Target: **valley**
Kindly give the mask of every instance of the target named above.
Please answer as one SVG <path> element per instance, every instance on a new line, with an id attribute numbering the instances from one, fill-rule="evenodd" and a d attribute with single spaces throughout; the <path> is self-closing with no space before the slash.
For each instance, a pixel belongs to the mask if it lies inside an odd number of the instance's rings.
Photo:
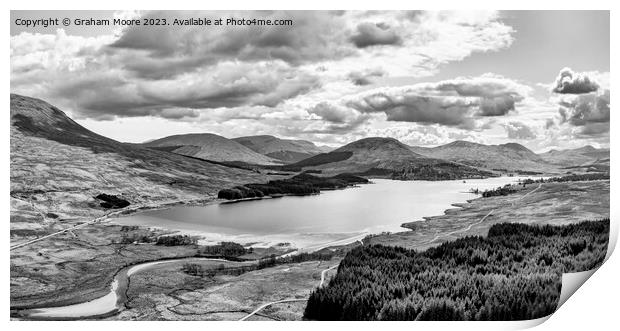
<path id="1" fill-rule="evenodd" d="M 87 130 L 55 107 L 41 100 L 11 94 L 11 238 L 11 312 L 13 318 L 28 318 L 28 309 L 71 305 L 99 298 L 108 293 L 114 276 L 122 269 L 141 263 L 171 259 L 200 257 L 206 245 L 212 245 L 215 237 L 205 244 L 203 235 L 195 234 L 186 243 L 172 245 L 158 244 L 158 238 L 178 236 L 180 231 L 175 226 L 120 224 L 123 219 L 171 208 L 218 207 L 223 199 L 249 199 L 296 194 L 312 194 L 307 197 L 285 197 L 281 199 L 311 199 L 318 197 L 334 201 L 309 200 L 311 208 L 335 212 L 319 226 L 328 231 L 330 223 L 343 224 L 363 216 L 343 215 L 339 220 L 337 210 L 353 205 L 369 218 L 383 216 L 363 210 L 374 207 L 352 192 L 368 192 L 363 188 L 349 188 L 354 185 L 373 187 L 372 180 L 399 183 L 404 190 L 429 195 L 432 191 L 426 185 L 458 185 L 440 193 L 446 199 L 432 209 L 422 209 L 416 217 L 408 210 L 397 211 L 399 206 L 415 206 L 424 198 L 415 196 L 407 200 L 397 200 L 391 209 L 398 218 L 387 222 L 383 219 L 331 232 L 347 234 L 318 243 L 314 239 L 306 244 L 292 243 L 296 229 L 285 232 L 282 238 L 260 242 L 250 235 L 242 244 L 247 254 L 236 256 L 225 264 L 258 263 L 305 252 L 324 252 L 330 259 L 275 263 L 263 268 L 230 275 L 218 263 L 205 267 L 218 269 L 208 275 L 189 275 L 180 262 L 135 273 L 127 289 L 127 300 L 120 312 L 98 318 L 129 320 L 157 319 L 240 319 L 267 302 L 290 300 L 267 307 L 249 319 L 298 320 L 304 316 L 305 300 L 321 281 L 322 276 L 336 274 L 334 267 L 355 247 L 375 244 L 424 250 L 469 235 L 484 235 L 492 225 L 504 222 L 558 225 L 609 217 L 609 180 L 582 181 L 526 184 L 513 194 L 474 199 L 460 204 L 439 216 L 450 204 L 474 196 L 467 192 L 477 181 L 516 180 L 519 174 L 550 177 L 576 173 L 608 173 L 609 151 L 590 148 L 537 154 L 518 144 L 490 146 L 457 141 L 447 145 L 430 148 L 408 146 L 393 138 L 374 137 L 361 139 L 330 151 L 306 141 L 257 136 L 230 139 L 210 134 L 185 135 L 168 137 L 142 144 L 121 143 Z M 246 219 L 237 221 L 241 227 L 255 222 L 259 215 L 250 211 Z M 389 206 L 391 189 L 382 193 L 387 199 L 383 207 Z M 271 231 L 283 228 L 283 223 L 274 223 Z M 277 199 L 257 201 L 257 203 L 279 203 Z M 202 233 L 221 234 L 218 230 L 208 229 Z M 269 230 L 266 220 L 258 225 Z M 303 221 L 311 228 L 313 219 Z M 241 229 L 236 235 L 248 233 L 247 229 Z M 375 225 L 388 225 L 383 231 Z"/>

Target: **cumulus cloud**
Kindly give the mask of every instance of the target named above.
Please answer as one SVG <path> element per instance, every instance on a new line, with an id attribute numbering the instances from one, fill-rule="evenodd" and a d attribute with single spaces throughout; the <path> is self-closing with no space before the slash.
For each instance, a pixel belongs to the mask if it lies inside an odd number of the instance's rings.
<path id="1" fill-rule="evenodd" d="M 486 74 L 481 76 L 472 78 L 460 78 L 433 83 L 421 84 L 420 88 L 430 94 L 439 95 L 444 95 L 466 97 L 475 97 L 479 98 L 477 115 L 484 116 L 502 116 L 515 109 L 515 103 L 523 100 L 525 95 L 530 92 L 530 88 L 526 86 L 501 76 L 490 74 Z"/>
<path id="2" fill-rule="evenodd" d="M 467 128 L 472 128 L 476 126 L 475 119 L 485 117 L 501 116 L 515 110 L 515 103 L 521 101 L 530 90 L 526 87 L 501 76 L 489 75 L 484 75 L 479 77 L 469 78 L 461 78 L 433 83 L 422 83 L 405 87 L 391 88 L 383 88 L 369 91 L 352 98 L 347 102 L 348 106 L 364 113 L 385 112 L 388 121 L 396 121 L 415 122 L 427 124 L 437 124 Z"/>
<path id="3" fill-rule="evenodd" d="M 256 61 L 273 60 L 281 60 L 293 65 L 298 65 L 328 59 L 335 59 L 351 54 L 354 50 L 346 46 L 345 23 L 337 12 L 325 11 L 301 11 L 281 12 L 277 11 L 231 12 L 212 11 L 204 12 L 155 11 L 146 13 L 143 18 L 165 19 L 170 22 L 191 17 L 198 17 L 214 20 L 221 18 L 247 18 L 268 20 L 291 19 L 294 25 L 290 27 L 276 26 L 242 26 L 222 27 L 186 26 L 173 29 L 166 26 L 146 28 L 139 26 L 130 28 L 125 30 L 119 39 L 110 45 L 111 49 L 134 51 L 129 53 L 137 57 L 136 61 L 127 62 L 127 68 L 143 76 L 153 75 L 167 68 L 165 73 L 169 75 L 177 74 L 191 67 L 212 64 L 222 60 Z"/>
<path id="4" fill-rule="evenodd" d="M 399 45 L 403 43 L 402 38 L 385 23 L 362 23 L 357 26 L 356 33 L 350 37 L 351 41 L 359 48 L 363 48 L 378 45 Z"/>
<path id="5" fill-rule="evenodd" d="M 375 70 L 356 71 L 350 72 L 347 76 L 354 85 L 363 86 L 372 84 L 374 78 L 382 77 L 386 74 L 383 70 L 379 69 L 373 69 Z"/>
<path id="6" fill-rule="evenodd" d="M 338 123 L 343 123 L 354 120 L 361 115 L 357 112 L 349 108 L 335 105 L 331 104 L 327 102 L 322 102 L 308 109 L 308 113 L 316 115 L 325 120 L 329 122 Z"/>
<path id="7" fill-rule="evenodd" d="M 305 133 L 311 132 L 314 133 L 342 133 L 356 128 L 369 119 L 369 114 L 364 114 L 348 107 L 327 102 L 321 102 L 307 110 L 308 114 L 316 116 L 327 123 L 326 125 L 322 125 L 319 127 L 312 125 L 304 130 Z"/>
<path id="8" fill-rule="evenodd" d="M 569 68 L 563 68 L 560 72 L 555 81 L 553 89 L 552 88 L 553 92 L 563 94 L 583 94 L 593 92 L 599 90 L 599 84 L 590 78 L 587 74 L 583 73 L 579 73 L 575 72 Z"/>
<path id="9" fill-rule="evenodd" d="M 600 93 L 591 93 L 579 95 L 573 98 L 568 99 L 564 99 L 559 102 L 560 107 L 559 111 L 562 121 L 577 127 L 581 127 L 581 133 L 585 135 L 594 135 L 609 132 L 610 110 L 610 90 L 605 90 Z"/>
<path id="10" fill-rule="evenodd" d="M 549 129 L 555 126 L 555 122 L 554 119 L 550 118 L 548 118 L 547 120 L 546 118 L 545 125 L 545 129 Z"/>
<path id="11" fill-rule="evenodd" d="M 440 124 L 448 126 L 454 126 L 473 127 L 472 119 L 468 117 L 468 113 L 472 104 L 469 100 L 447 97 L 425 96 L 407 93 L 395 94 L 388 92 L 383 92 L 373 93 L 356 100 L 349 101 L 347 105 L 363 113 L 384 112 L 388 121 L 393 121 L 416 122 L 426 124 Z"/>
<path id="12" fill-rule="evenodd" d="M 197 109 L 231 108 L 243 106 L 260 106 L 275 107 L 284 101 L 304 93 L 318 86 L 319 82 L 315 76 L 296 72 L 284 65 L 273 64 L 253 65 L 238 63 L 222 63 L 174 79 L 160 80 L 128 80 L 123 76 L 123 72 L 107 72 L 67 73 L 64 80 L 56 82 L 56 86 L 51 91 L 55 98 L 64 100 L 75 109 L 80 109 L 81 115 L 93 118 L 112 115 L 124 117 L 143 116 L 160 116 L 166 118 L 177 118 L 180 113 L 178 109 L 193 109 L 184 111 L 185 116 L 195 115 Z M 169 109 L 177 109 L 173 112 Z"/>
<path id="13" fill-rule="evenodd" d="M 522 139 L 526 140 L 535 139 L 537 136 L 530 127 L 521 122 L 513 121 L 503 125 L 507 133 L 507 137 L 511 139 Z"/>
<path id="14" fill-rule="evenodd" d="M 174 77 L 142 77 L 126 70 L 116 55 L 101 52 L 111 40 L 110 38 L 90 38 L 65 35 L 64 30 L 59 30 L 55 36 L 26 33 L 11 37 L 12 54 L 11 63 L 12 77 L 11 84 L 14 92 L 44 98 L 72 111 L 77 116 L 84 118 L 110 119 L 114 117 L 158 116 L 171 119 L 186 118 L 196 118 L 199 109 L 211 109 L 223 107 L 258 106 L 276 107 L 286 100 L 296 97 L 320 86 L 320 82 L 315 73 L 299 70 L 282 61 L 271 61 L 254 63 L 233 61 L 221 61 L 215 64 L 196 67 Z"/>
<path id="15" fill-rule="evenodd" d="M 429 74 L 443 63 L 459 60 L 476 52 L 487 52 L 507 47 L 512 41 L 512 28 L 502 23 L 495 12 L 480 12 L 475 15 L 461 12 L 417 12 L 410 15 L 395 11 L 337 11 L 260 11 L 156 12 L 124 13 L 133 18 L 166 18 L 169 23 L 176 19 L 195 17 L 210 19 L 222 18 L 291 19 L 293 26 L 230 26 L 226 27 L 178 26 L 174 29 L 167 27 L 129 27 L 114 30 L 111 34 L 92 37 L 68 35 L 61 29 L 55 34 L 22 33 L 11 37 L 11 87 L 13 92 L 44 98 L 82 118 L 108 119 L 116 117 L 157 116 L 165 118 L 201 118 L 197 114 L 214 109 L 244 107 L 249 112 L 258 107 L 281 107 L 284 103 L 299 100 L 303 111 L 319 100 L 338 100 L 376 81 L 378 77 L 396 74 L 417 77 Z M 489 98 L 480 109 L 485 114 L 501 113 L 503 108 L 510 108 L 510 101 Z M 374 45 L 402 45 L 385 52 L 385 47 L 370 47 Z M 283 113 L 295 116 L 294 111 L 283 109 Z"/>

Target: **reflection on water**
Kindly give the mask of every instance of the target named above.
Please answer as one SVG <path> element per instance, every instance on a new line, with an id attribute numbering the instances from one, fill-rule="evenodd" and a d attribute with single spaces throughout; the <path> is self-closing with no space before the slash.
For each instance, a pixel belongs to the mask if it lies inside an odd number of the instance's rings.
<path id="1" fill-rule="evenodd" d="M 486 179 L 443 181 L 397 181 L 381 179 L 374 179 L 372 184 L 341 190 L 323 192 L 319 195 L 257 200 L 228 204 L 217 204 L 205 206 L 180 206 L 162 210 L 149 211 L 116 220 L 117 223 L 127 225 L 143 225 L 181 231 L 204 236 L 207 242 L 216 242 L 226 240 L 267 245 L 283 242 L 288 242 L 300 248 L 318 247 L 327 243 L 353 241 L 362 237 L 366 234 L 387 231 L 405 231 L 400 226 L 403 222 L 419 221 L 425 216 L 440 215 L 454 203 L 461 202 L 477 197 L 468 191 L 475 187 L 481 190 L 497 187 L 518 180 L 518 177 L 502 177 Z"/>

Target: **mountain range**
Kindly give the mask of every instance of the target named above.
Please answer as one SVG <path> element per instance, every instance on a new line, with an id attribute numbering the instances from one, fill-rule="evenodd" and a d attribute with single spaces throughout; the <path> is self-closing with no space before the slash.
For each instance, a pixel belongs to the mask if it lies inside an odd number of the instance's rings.
<path id="1" fill-rule="evenodd" d="M 489 145 L 459 140 L 443 145 L 431 147 L 408 146 L 393 138 L 377 137 L 365 138 L 332 150 L 328 147 L 320 147 L 309 141 L 279 138 L 268 135 L 249 136 L 230 139 L 210 133 L 175 135 L 144 143 L 144 146 L 208 160 L 231 163 L 235 162 L 252 166 L 284 165 L 285 170 L 318 170 L 333 174 L 344 172 L 364 173 L 371 170 L 375 172 L 387 172 L 400 171 L 412 166 L 431 165 L 437 166 L 439 160 L 450 163 L 496 173 L 513 173 L 530 174 L 555 173 L 562 169 L 588 170 L 605 171 L 609 166 L 609 149 L 597 149 L 591 146 L 566 150 L 552 150 L 545 153 L 537 154 L 524 146 L 517 143 Z"/>
<path id="2" fill-rule="evenodd" d="M 199 133 L 197 134 L 183 134 L 170 136 L 145 143 L 143 146 L 157 148 L 167 151 L 188 156 L 215 161 L 223 162 L 228 161 L 233 162 L 237 161 L 251 164 L 266 165 L 281 163 L 277 160 L 255 151 L 236 141 L 215 134 L 207 133 Z"/>
<path id="3" fill-rule="evenodd" d="M 549 163 L 564 166 L 582 166 L 594 163 L 609 162 L 610 154 L 610 149 L 598 149 L 588 145 L 580 148 L 563 150 L 551 150 L 545 153 L 540 154 L 542 159 Z"/>
<path id="4" fill-rule="evenodd" d="M 538 155 L 520 144 L 485 145 L 464 141 L 457 141 L 432 148 L 409 146 L 393 138 L 374 137 L 358 140 L 329 152 L 309 141 L 285 139 L 264 135 L 229 139 L 210 133 L 176 135 L 140 144 L 122 143 L 95 133 L 78 124 L 57 108 L 39 99 L 11 94 L 11 189 L 12 203 L 23 207 L 25 217 L 51 208 L 60 199 L 71 202 L 73 210 L 92 205 L 94 196 L 100 193 L 120 194 L 134 203 L 199 199 L 208 199 L 214 196 L 220 189 L 244 183 L 266 181 L 270 177 L 263 174 L 278 169 L 290 172 L 307 171 L 329 175 L 347 172 L 369 176 L 377 176 L 402 179 L 448 179 L 477 177 L 512 172 L 560 173 L 571 171 L 609 171 L 609 149 L 597 149 L 591 146 L 568 150 L 552 150 Z M 38 212 L 32 206 L 32 196 L 38 196 Z"/>
<path id="5" fill-rule="evenodd" d="M 318 173 L 323 176 L 349 173 L 372 177 L 400 179 L 427 179 L 434 180 L 487 177 L 509 172 L 530 172 L 550 174 L 573 172 L 609 171 L 609 149 L 597 149 L 591 146 L 568 150 L 552 150 L 538 155 L 520 144 L 486 145 L 463 141 L 458 141 L 432 148 L 409 146 L 393 138 L 374 137 L 358 140 L 331 151 L 307 141 L 287 139 L 264 135 L 229 139 L 210 133 L 176 135 L 140 144 L 122 143 L 92 132 L 71 119 L 61 110 L 39 99 L 10 94 L 10 144 L 11 230 L 36 231 L 47 226 L 35 220 L 51 218 L 74 219 L 103 214 L 105 210 L 99 206 L 96 196 L 115 195 L 135 205 L 158 205 L 171 202 L 214 199 L 220 189 L 248 183 L 258 183 L 302 171 Z"/>
<path id="6" fill-rule="evenodd" d="M 453 161 L 476 167 L 500 171 L 534 171 L 539 172 L 552 171 L 554 167 L 545 163 L 542 157 L 522 145 L 515 143 L 510 143 L 498 145 L 487 145 L 466 141 L 458 140 L 447 144 L 431 148 L 425 147 L 418 147 L 412 146 L 411 149 L 420 154 L 430 157 Z"/>
<path id="7" fill-rule="evenodd" d="M 375 137 L 370 137 L 353 142 L 328 153 L 321 154 L 290 165 L 291 169 L 296 167 L 306 170 L 319 170 L 324 173 L 330 174 L 345 173 L 353 173 L 361 175 L 387 177 L 397 179 L 428 179 L 432 180 L 445 179 L 472 178 L 484 177 L 492 175 L 490 172 L 454 162 L 428 157 L 415 152 L 408 146 L 393 138 Z"/>
<path id="8" fill-rule="evenodd" d="M 248 136 L 231 139 L 237 142 L 256 152 L 272 158 L 277 159 L 286 163 L 294 163 L 318 154 L 325 152 L 329 152 L 331 148 L 323 146 L 318 146 L 309 141 L 303 140 L 283 139 L 268 135 L 257 135 L 255 136 Z"/>

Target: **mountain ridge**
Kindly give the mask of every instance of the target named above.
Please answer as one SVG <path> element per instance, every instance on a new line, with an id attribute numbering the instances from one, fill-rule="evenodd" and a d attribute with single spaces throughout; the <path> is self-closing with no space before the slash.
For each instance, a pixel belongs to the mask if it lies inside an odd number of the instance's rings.
<path id="1" fill-rule="evenodd" d="M 327 174 L 345 173 L 408 180 L 413 179 L 438 180 L 469 178 L 480 178 L 494 175 L 489 172 L 453 162 L 431 158 L 412 151 L 410 147 L 394 138 L 378 137 L 368 137 L 350 143 L 327 153 L 323 153 L 288 166 L 292 168 L 296 167 L 306 170 L 320 171 Z"/>
<path id="2" fill-rule="evenodd" d="M 133 144 L 122 143 L 90 131 L 68 117 L 64 112 L 43 100 L 10 94 L 10 146 L 11 230 L 45 231 L 62 228 L 65 220 L 91 218 L 103 215 L 105 211 L 93 197 L 103 193 L 117 195 L 130 202 L 134 206 L 183 201 L 214 199 L 220 189 L 249 182 L 266 181 L 267 177 L 248 170 L 228 167 L 171 153 L 149 149 Z"/>
<path id="3" fill-rule="evenodd" d="M 587 145 L 582 147 L 571 149 L 561 149 L 563 150 L 552 149 L 544 153 L 539 154 L 546 162 L 565 167 L 588 167 L 592 165 L 596 165 L 596 167 L 609 168 L 610 152 L 610 148 L 596 148 L 590 145 Z"/>
<path id="4" fill-rule="evenodd" d="M 462 140 L 457 140 L 450 143 L 433 147 L 427 147 L 409 146 L 414 151 L 424 156 L 447 160 L 465 164 L 476 167 L 501 171 L 529 171 L 544 172 L 553 170 L 552 166 L 545 163 L 541 157 L 523 145 L 514 142 L 495 145 L 488 145 Z"/>
<path id="5" fill-rule="evenodd" d="M 256 135 L 252 136 L 244 136 L 231 139 L 260 154 L 285 162 L 290 163 L 296 162 L 323 152 L 325 150 L 317 146 L 312 142 L 304 140 L 288 139 L 279 138 L 271 135 Z"/>
<path id="6" fill-rule="evenodd" d="M 238 161 L 253 164 L 277 164 L 276 160 L 254 151 L 236 141 L 211 133 L 191 133 L 187 134 L 180 134 L 168 136 L 151 141 L 142 145 L 149 147 L 179 147 L 175 149 L 170 149 L 171 152 L 193 157 L 221 162 L 233 162 Z"/>

